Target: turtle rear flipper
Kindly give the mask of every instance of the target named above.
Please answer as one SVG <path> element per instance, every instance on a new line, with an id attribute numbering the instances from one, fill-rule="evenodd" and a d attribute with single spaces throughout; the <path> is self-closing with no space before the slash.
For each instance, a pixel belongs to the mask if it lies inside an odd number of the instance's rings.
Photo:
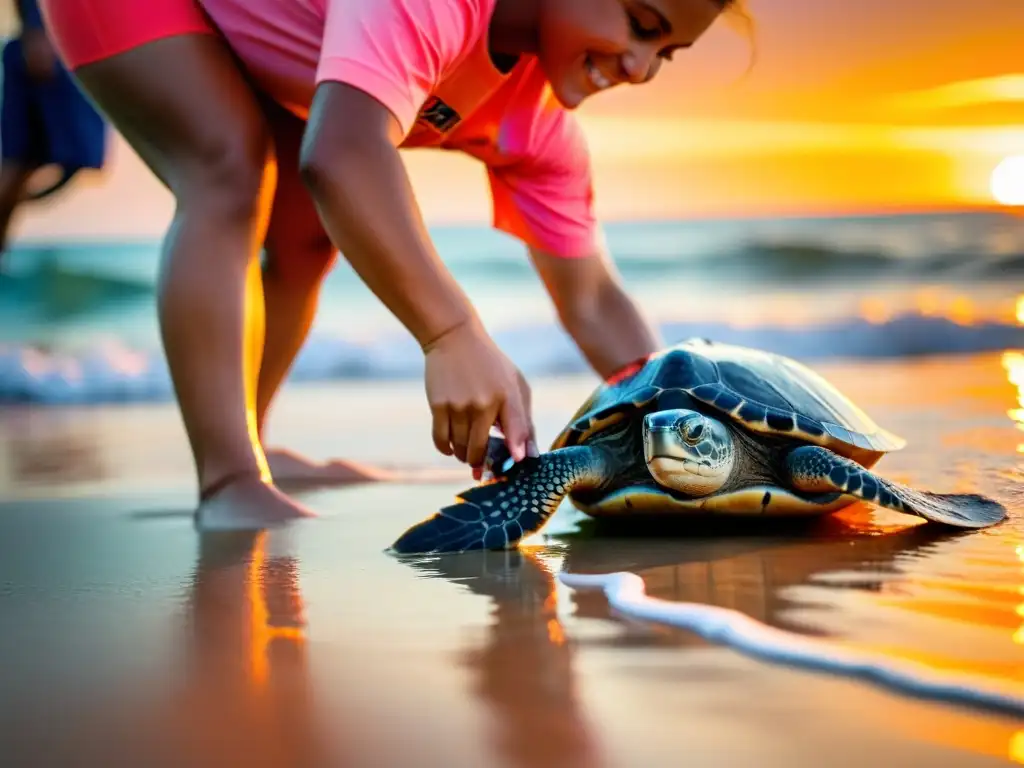
<path id="1" fill-rule="evenodd" d="M 1006 518 L 1007 510 L 998 502 L 978 494 L 940 494 L 915 490 L 896 482 L 882 478 L 853 461 L 820 446 L 803 446 L 792 451 L 787 457 L 787 464 L 794 487 L 801 491 L 814 493 L 837 491 L 898 512 L 920 516 L 930 521 L 960 528 L 984 528 L 997 524 Z"/>
<path id="2" fill-rule="evenodd" d="M 539 530 L 555 511 L 565 496 L 574 489 L 597 488 L 607 479 L 606 464 L 603 451 L 596 447 L 579 446 L 552 451 L 539 457 L 529 457 L 511 467 L 500 480 L 473 487 L 458 494 L 458 502 L 442 509 L 429 518 L 411 527 L 394 542 L 390 550 L 397 554 L 430 553 L 454 553 L 472 550 L 512 548 L 522 538 Z"/>

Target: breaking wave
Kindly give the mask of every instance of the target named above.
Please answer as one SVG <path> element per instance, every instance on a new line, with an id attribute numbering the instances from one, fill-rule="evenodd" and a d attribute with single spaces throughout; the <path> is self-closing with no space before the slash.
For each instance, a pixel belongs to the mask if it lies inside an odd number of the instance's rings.
<path id="1" fill-rule="evenodd" d="M 659 323 L 666 343 L 696 336 L 772 350 L 805 360 L 975 353 L 1024 348 L 1024 327 L 1012 320 L 1012 303 L 1024 313 L 1024 299 L 1015 296 L 1024 276 L 1024 217 L 987 213 L 796 219 L 621 223 L 607 226 L 608 247 L 627 286 Z M 154 307 L 159 247 L 155 242 L 19 245 L 5 256 L 0 281 L 0 402 L 93 403 L 168 399 L 172 389 L 158 341 Z M 439 253 L 477 305 L 500 345 L 529 376 L 584 373 L 584 360 L 554 319 L 521 243 L 484 227 L 441 227 L 432 231 Z M 292 381 L 416 378 L 422 373 L 422 353 L 342 260 L 325 281 L 317 323 L 292 372 Z M 969 316 L 905 299 L 933 287 L 984 311 Z M 766 304 L 774 305 L 775 314 L 761 311 Z M 1003 308 L 992 315 L 993 301 Z"/>
<path id="2" fill-rule="evenodd" d="M 996 323 L 962 325 L 945 318 L 906 314 L 878 324 L 859 319 L 846 319 L 795 328 L 768 324 L 756 327 L 739 327 L 717 322 L 673 322 L 660 325 L 667 343 L 691 337 L 702 337 L 774 351 L 809 362 L 839 358 L 872 359 L 940 354 L 959 354 L 1024 348 L 1024 326 Z M 122 341 L 110 340 L 73 351 L 59 351 L 18 344 L 0 345 L 0 402 L 67 403 L 97 403 L 162 400 L 171 397 L 171 386 L 163 356 L 159 352 L 130 347 Z M 417 345 L 406 336 L 384 337 L 367 342 L 315 331 L 301 352 L 290 377 L 292 381 L 319 382 L 335 380 L 414 379 L 422 374 L 422 356 Z M 496 332 L 495 339 L 528 376 L 584 373 L 587 369 L 582 357 L 565 333 L 555 325 L 537 325 Z"/>

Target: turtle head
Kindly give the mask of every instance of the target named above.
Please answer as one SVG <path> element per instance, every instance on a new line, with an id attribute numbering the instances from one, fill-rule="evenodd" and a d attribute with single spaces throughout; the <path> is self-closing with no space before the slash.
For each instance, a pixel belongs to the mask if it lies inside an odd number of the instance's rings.
<path id="1" fill-rule="evenodd" d="M 705 496 L 718 490 L 723 486 L 731 473 L 736 459 L 736 447 L 732 435 L 723 423 L 693 410 L 673 409 L 647 414 L 644 419 L 643 437 L 646 464 L 651 474 L 660 485 L 690 496 Z"/>

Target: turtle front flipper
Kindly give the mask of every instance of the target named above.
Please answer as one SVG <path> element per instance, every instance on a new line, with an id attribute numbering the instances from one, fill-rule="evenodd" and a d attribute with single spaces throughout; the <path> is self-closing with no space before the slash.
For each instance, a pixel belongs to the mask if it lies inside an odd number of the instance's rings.
<path id="1" fill-rule="evenodd" d="M 573 490 L 599 488 L 608 477 L 605 453 L 598 447 L 575 446 L 550 452 L 535 458 L 529 457 L 511 467 L 501 479 L 471 488 L 458 494 L 458 502 L 442 509 L 429 518 L 411 527 L 396 540 L 390 549 L 397 554 L 432 553 L 454 553 L 472 550 L 512 548 L 521 538 L 540 529 L 555 511 L 565 496 Z"/>
<path id="2" fill-rule="evenodd" d="M 792 451 L 787 457 L 787 466 L 795 489 L 810 493 L 832 492 L 837 491 L 898 512 L 917 515 L 930 521 L 960 528 L 983 528 L 997 524 L 1006 518 L 1007 510 L 998 502 L 977 494 L 940 494 L 915 490 L 896 482 L 882 478 L 853 461 L 820 446 L 802 446 Z"/>

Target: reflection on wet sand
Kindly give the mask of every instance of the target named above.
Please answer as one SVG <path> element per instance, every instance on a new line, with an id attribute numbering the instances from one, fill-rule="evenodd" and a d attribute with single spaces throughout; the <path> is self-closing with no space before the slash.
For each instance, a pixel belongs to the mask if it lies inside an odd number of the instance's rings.
<path id="1" fill-rule="evenodd" d="M 1024 542 L 1016 547 L 1016 553 L 1021 565 L 1021 583 L 1017 590 L 1022 602 L 1017 606 L 1016 611 L 1022 622 L 1014 636 L 1014 642 L 1024 647 Z M 1024 765 L 1024 730 L 1020 730 L 1011 740 L 1009 751 L 1009 759 Z M 1024 381 L 1022 381 L 1022 398 L 1021 403 L 1024 407 Z"/>
<path id="2" fill-rule="evenodd" d="M 524 768 L 543 765 L 586 768 L 602 764 L 579 699 L 573 667 L 573 648 L 567 641 L 558 613 L 556 583 L 552 569 L 542 556 L 526 549 L 507 552 L 485 552 L 470 556 L 444 556 L 410 563 L 424 575 L 460 583 L 475 593 L 493 600 L 492 623 L 485 643 L 462 654 L 462 663 L 475 672 L 477 696 L 493 709 L 496 749 L 510 765 Z"/>
<path id="3" fill-rule="evenodd" d="M 658 534 L 587 523 L 616 536 L 569 535 L 553 547 L 566 571 L 580 573 L 635 572 L 645 580 L 648 595 L 666 600 L 705 603 L 737 610 L 767 624 L 792 631 L 831 637 L 834 642 L 876 650 L 961 672 L 989 674 L 1006 681 L 1022 680 L 1024 669 L 1018 650 L 1024 642 L 1024 529 L 1015 518 L 996 531 L 980 534 L 953 532 L 857 505 L 829 518 L 761 531 L 671 538 Z M 458 581 L 476 593 L 492 595 L 497 619 L 490 643 L 510 616 L 530 617 L 534 631 L 508 633 L 518 641 L 501 643 L 504 670 L 520 670 L 519 687 L 506 691 L 481 660 L 482 696 L 503 709 L 504 734 L 522 733 L 522 715 L 515 714 L 515 703 L 543 684 L 525 670 L 539 659 L 559 659 L 565 666 L 540 678 L 555 689 L 571 724 L 555 743 L 561 746 L 560 760 L 568 765 L 594 759 L 596 737 L 580 713 L 586 699 L 575 693 L 573 658 L 591 647 L 611 647 L 639 654 L 655 649 L 708 646 L 704 640 L 680 630 L 621 622 L 617 632 L 591 634 L 582 626 L 563 629 L 557 614 L 546 613 L 540 607 L 556 604 L 556 594 L 566 596 L 573 616 L 563 615 L 562 622 L 615 621 L 601 592 L 561 590 L 547 578 L 534 580 L 535 589 L 550 589 L 547 599 L 535 595 L 527 605 L 517 604 L 519 593 L 509 584 L 521 585 L 529 562 L 535 570 L 545 567 L 538 552 L 528 550 L 510 561 L 488 554 L 421 560 L 414 566 L 426 575 Z M 1024 764 L 1024 731 L 1014 722 L 987 720 L 971 709 L 929 707 L 925 720 L 896 718 L 886 726 L 919 740 L 974 754 L 997 756 Z M 934 474 L 914 465 L 903 468 L 909 481 L 966 484 L 1007 498 L 1015 493 L 1004 474 L 992 489 L 984 474 L 997 452 L 988 447 L 979 461 L 962 459 L 951 473 L 948 462 L 936 464 Z M 1024 432 L 1024 354 L 1008 352 L 999 359 L 1006 374 L 994 407 Z M 964 397 L 973 403 L 994 399 L 992 359 L 979 389 L 939 396 L 935 407 L 946 407 Z M 656 656 L 661 678 L 672 679 L 663 656 Z M 1017 403 L 1007 412 L 1006 380 Z M 1017 499 L 1005 498 L 1017 516 L 1022 508 Z M 487 659 L 492 646 L 487 646 L 474 658 Z M 546 630 L 553 621 L 559 631 Z M 959 378 L 955 387 L 968 388 Z"/>
<path id="4" fill-rule="evenodd" d="M 913 637 L 894 639 L 887 642 L 857 642 L 859 647 L 958 673 L 987 675 L 997 680 L 1021 681 L 1024 677 L 1024 658 L 1020 653 L 1024 632 L 1024 546 L 1018 544 L 1008 552 L 1006 547 L 1022 540 L 1020 520 L 1012 520 L 999 535 L 968 535 L 939 546 L 933 557 L 917 562 L 898 583 L 886 584 L 875 607 L 891 607 L 933 623 L 934 631 L 950 631 L 946 642 L 923 643 Z M 978 728 L 942 731 L 941 740 L 949 744 L 956 735 L 959 743 L 983 751 L 991 735 Z M 1010 736 L 1005 753 L 1011 761 L 1024 764 L 1024 730 L 1018 730 Z M 918 631 L 928 633 L 927 624 Z"/>
<path id="5" fill-rule="evenodd" d="M 1024 673 L 1020 655 L 1011 650 L 1008 658 L 1001 659 L 989 649 L 924 652 L 922 638 L 902 629 L 897 636 L 909 640 L 910 646 L 857 641 L 826 620 L 803 623 L 791 609 L 809 607 L 817 597 L 820 608 L 849 612 L 856 601 L 850 597 L 862 592 L 877 621 L 879 607 L 888 606 L 919 615 L 935 616 L 950 622 L 950 649 L 956 649 L 958 627 L 1010 629 L 1018 643 L 1024 607 L 1017 602 L 1024 593 L 1021 571 L 1011 572 L 1005 559 L 992 555 L 993 538 L 939 530 L 925 524 L 878 526 L 868 508 L 858 505 L 823 521 L 803 539 L 701 542 L 695 548 L 696 558 L 686 563 L 656 566 L 659 549 L 666 560 L 665 542 L 641 541 L 609 553 L 607 543 L 583 540 L 577 543 L 592 545 L 593 556 L 586 556 L 586 547 L 571 546 L 564 563 L 567 571 L 577 573 L 635 572 L 644 578 L 649 596 L 674 601 L 710 604 L 738 610 L 764 623 L 806 634 L 837 634 L 833 641 L 962 673 L 990 674 L 998 681 L 1019 681 Z M 955 748 L 998 755 L 1003 733 L 982 727 L 956 727 L 943 731 L 938 741 Z M 609 612 L 601 592 L 574 591 L 578 615 L 603 619 Z M 988 555 L 986 581 L 948 572 L 951 564 L 971 562 L 975 547 L 978 561 Z M 702 646 L 705 641 L 681 630 L 666 628 L 660 632 L 660 641 Z M 1012 734 L 1006 753 L 1017 762 L 1024 762 L 1024 731 Z M 642 644 L 642 638 L 626 633 L 611 640 L 617 644 Z M 920 588 L 938 583 L 948 594 L 932 598 Z M 825 590 L 839 587 L 844 600 L 832 605 Z M 908 725 L 907 732 L 924 738 L 920 728 Z M 1024 562 L 1024 546 L 1016 552 Z M 967 599 L 950 597 L 949 590 Z"/>
<path id="6" fill-rule="evenodd" d="M 601 754 L 577 693 L 573 661 L 576 643 L 567 642 L 557 608 L 560 589 L 546 561 L 561 557 L 564 570 L 581 573 L 630 570 L 644 577 L 650 595 L 669 600 L 698 602 L 734 608 L 768 624 L 805 632 L 811 631 L 788 620 L 785 611 L 791 604 L 784 594 L 788 588 L 809 582 L 820 570 L 856 570 L 869 577 L 858 581 L 854 589 L 878 590 L 885 579 L 899 576 L 898 561 L 955 535 L 932 526 L 892 527 L 876 525 L 867 509 L 862 507 L 790 532 L 725 538 L 632 536 L 612 538 L 571 535 L 551 551 L 525 549 L 510 553 L 477 553 L 414 559 L 407 562 L 424 576 L 446 579 L 494 600 L 494 622 L 484 645 L 465 654 L 465 662 L 478 672 L 477 693 L 495 709 L 498 744 L 503 755 L 513 765 L 596 765 Z M 634 649 L 707 645 L 703 640 L 680 630 L 626 624 L 624 632 L 589 642 Z M 588 592 L 571 592 L 574 619 L 614 620 L 602 595 Z"/>
<path id="7" fill-rule="evenodd" d="M 210 535 L 198 542 L 186 519 L 149 514 L 191 500 L 191 466 L 174 412 L 124 408 L 48 412 L 27 422 L 0 408 L 0 478 L 16 497 L 34 476 L 47 500 L 7 503 L 0 515 L 0 599 L 7 622 L 0 636 L 0 742 L 45 757 L 31 764 L 167 766 L 276 765 L 422 765 L 457 766 L 814 765 L 826 751 L 841 765 L 988 765 L 1008 759 L 1024 764 L 1024 723 L 898 696 L 865 684 L 761 663 L 674 629 L 627 623 L 610 614 L 602 595 L 563 588 L 551 571 L 636 571 L 657 598 L 724 605 L 781 628 L 942 663 L 1024 680 L 1024 506 L 1017 502 L 1011 523 L 981 534 L 950 533 L 859 505 L 825 520 L 717 532 L 604 531 L 553 537 L 551 548 L 421 560 L 412 568 L 379 552 L 413 516 L 435 509 L 445 490 L 386 484 L 319 494 L 313 500 L 324 517 L 285 536 Z M 1020 357 L 988 355 L 968 359 L 901 361 L 836 367 L 835 378 L 884 423 L 912 440 L 908 450 L 886 458 L 886 473 L 921 485 L 984 490 L 1008 502 L 1021 481 Z M 420 412 L 401 395 L 369 410 L 392 418 L 371 434 L 346 428 L 332 453 L 383 456 L 419 449 L 407 438 Z M 537 392 L 549 433 L 578 402 L 580 385 L 554 381 Z M 45 466 L 62 440 L 80 440 L 65 468 L 72 477 L 102 477 L 111 494 L 92 499 Z M 125 490 L 164 482 L 175 491 L 146 495 L 140 508 Z M 25 481 L 3 475 L 26 446 Z M 316 402 L 303 391 L 301 408 L 318 408 L 340 395 L 333 390 Z"/>
<path id="8" fill-rule="evenodd" d="M 917 524 L 894 526 L 878 525 L 867 506 L 857 505 L 825 519 L 795 522 L 788 534 L 777 524 L 773 533 L 748 532 L 728 537 L 691 537 L 672 539 L 633 536 L 615 539 L 581 537 L 568 544 L 563 568 L 571 573 L 604 573 L 629 570 L 644 578 L 649 596 L 666 600 L 704 603 L 736 610 L 768 625 L 809 634 L 820 634 L 787 618 L 786 610 L 795 604 L 785 595 L 790 588 L 811 582 L 813 576 L 825 571 L 856 572 L 858 576 L 842 587 L 879 592 L 886 581 L 899 575 L 898 560 L 958 534 L 937 527 Z M 606 602 L 601 592 L 573 591 L 573 598 L 580 618 L 603 618 L 609 616 Z M 673 645 L 707 645 L 703 640 L 683 631 L 670 631 Z"/>
<path id="9" fill-rule="evenodd" d="M 1017 406 L 1009 410 L 1008 415 L 1019 431 L 1024 432 L 1024 352 L 1008 352 L 1003 355 L 1003 363 L 1009 380 L 1017 389 Z M 1016 609 L 1017 614 L 1021 621 L 1021 625 L 1014 634 L 1014 642 L 1024 647 L 1024 535 L 1018 539 L 1015 552 L 1021 565 L 1020 574 L 1020 582 L 1017 586 L 1017 592 L 1021 600 Z M 1024 763 L 1024 732 L 1022 730 L 1017 748 L 1019 761 Z M 1018 299 L 1018 319 L 1024 326 L 1024 295 Z M 1024 441 L 1017 445 L 1017 452 L 1024 455 Z"/>
<path id="10" fill-rule="evenodd" d="M 271 765 L 322 765 L 314 726 L 312 685 L 307 666 L 306 631 L 297 560 L 291 555 L 271 553 L 273 542 L 265 532 L 207 534 L 200 538 L 199 555 L 187 595 L 182 682 L 173 700 L 170 724 L 181 765 L 230 765 L 243 761 Z"/>
<path id="11" fill-rule="evenodd" d="M 964 537 L 938 552 L 934 564 L 920 563 L 896 585 L 885 585 L 877 605 L 894 607 L 924 617 L 967 626 L 977 630 L 991 629 L 994 637 L 1004 633 L 1010 641 L 1009 655 L 996 654 L 994 647 L 988 654 L 969 659 L 952 649 L 947 653 L 891 646 L 874 646 L 888 653 L 924 662 L 937 667 L 1019 680 L 1024 678 L 1024 662 L 1019 653 L 1019 646 L 1024 645 L 1024 545 L 1015 545 L 1013 531 L 1019 529 L 1019 522 L 1010 521 L 1001 541 L 997 542 L 991 537 Z"/>
<path id="12" fill-rule="evenodd" d="M 1002 363 L 1010 383 L 1016 387 L 1017 403 L 1008 412 L 1008 416 L 1015 424 L 1017 429 L 1024 432 L 1024 353 L 1013 351 L 1002 354 Z M 1017 445 L 1017 452 L 1024 455 L 1024 442 Z"/>
<path id="13" fill-rule="evenodd" d="M 1017 590 L 1021 600 L 1016 609 L 1017 614 L 1021 620 L 1021 625 L 1014 634 L 1014 642 L 1020 645 L 1024 646 L 1024 542 L 1016 547 L 1016 553 L 1021 565 L 1021 583 Z"/>

